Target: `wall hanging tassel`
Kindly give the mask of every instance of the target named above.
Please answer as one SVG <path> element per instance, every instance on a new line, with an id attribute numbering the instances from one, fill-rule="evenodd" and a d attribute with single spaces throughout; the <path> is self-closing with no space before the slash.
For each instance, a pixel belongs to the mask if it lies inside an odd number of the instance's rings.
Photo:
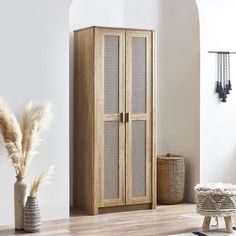
<path id="1" fill-rule="evenodd" d="M 226 102 L 227 95 L 226 94 L 226 54 L 221 55 L 223 56 L 222 65 L 222 79 L 223 85 L 222 83 L 223 91 L 222 98 L 221 102 Z"/>
<path id="2" fill-rule="evenodd" d="M 220 54 L 217 54 L 217 78 L 216 89 L 216 93 L 220 94 L 221 89 L 220 76 L 219 77 L 220 73 L 220 64 L 219 66 L 220 62 Z"/>
<path id="3" fill-rule="evenodd" d="M 229 89 L 229 72 L 230 74 L 229 69 L 229 64 L 228 66 L 229 58 L 229 53 L 228 53 L 224 56 L 226 56 L 226 94 L 230 94 Z"/>
<path id="4" fill-rule="evenodd" d="M 223 82 L 223 54 L 219 54 L 219 75 L 218 75 L 220 83 L 219 92 L 219 98 L 222 99 L 223 99 L 224 95 Z"/>
<path id="5" fill-rule="evenodd" d="M 233 89 L 232 88 L 230 78 L 230 53 L 226 54 L 228 55 L 228 61 L 227 59 L 228 63 L 228 89 L 229 91 Z"/>
<path id="6" fill-rule="evenodd" d="M 209 53 L 216 53 L 217 55 L 217 77 L 216 88 L 215 90 L 218 95 L 221 102 L 226 102 L 227 95 L 231 94 L 230 93 L 230 89 L 231 91 L 232 89 L 230 74 L 230 53 L 233 53 L 231 52 L 214 52 L 210 51 Z"/>

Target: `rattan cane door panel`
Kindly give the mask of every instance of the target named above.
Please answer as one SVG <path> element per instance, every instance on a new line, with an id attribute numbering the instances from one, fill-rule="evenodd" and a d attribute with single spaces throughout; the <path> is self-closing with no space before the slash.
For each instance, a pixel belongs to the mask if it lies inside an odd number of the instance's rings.
<path id="1" fill-rule="evenodd" d="M 151 72 L 152 68 L 151 63 L 152 50 L 151 41 L 151 32 L 131 31 L 126 31 L 126 111 L 128 119 L 126 126 L 126 203 L 129 204 L 144 203 L 151 202 L 151 186 L 152 182 L 151 177 L 151 161 L 152 163 L 151 140 L 152 135 L 151 128 L 151 116 L 152 92 L 151 87 L 152 81 Z"/>
<path id="2" fill-rule="evenodd" d="M 99 121 L 99 152 L 100 168 L 99 172 L 100 180 L 100 201 L 99 206 L 102 207 L 124 205 L 125 203 L 125 124 L 122 119 L 125 112 L 125 30 L 97 29 L 97 35 L 96 40 L 99 40 L 99 54 L 101 62 L 100 67 L 100 81 L 98 81 L 100 88 L 98 92 L 99 96 L 98 97 L 101 101 L 99 108 L 100 115 L 98 117 Z"/>
<path id="3" fill-rule="evenodd" d="M 131 138 L 132 144 L 132 158 L 131 156 L 132 162 L 131 164 L 132 168 L 132 196 L 135 197 L 145 197 L 146 195 L 146 121 L 143 120 L 139 121 L 135 120 L 133 121 L 132 122 L 132 134 Z"/>
<path id="4" fill-rule="evenodd" d="M 146 113 L 146 55 L 146 38 L 140 37 L 133 37 L 132 40 L 132 113 L 137 114 L 141 114 Z"/>
<path id="5" fill-rule="evenodd" d="M 118 199 L 119 197 L 119 122 L 115 121 L 111 122 L 105 122 L 104 125 L 104 199 Z"/>
<path id="6" fill-rule="evenodd" d="M 105 35 L 104 38 L 104 113 L 107 114 L 115 114 L 119 113 L 119 36 L 107 35 Z"/>

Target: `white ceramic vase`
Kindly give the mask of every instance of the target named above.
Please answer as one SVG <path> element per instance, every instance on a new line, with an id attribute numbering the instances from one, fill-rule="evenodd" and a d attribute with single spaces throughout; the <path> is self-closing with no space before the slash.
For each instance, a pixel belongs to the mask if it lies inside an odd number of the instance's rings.
<path id="1" fill-rule="evenodd" d="M 24 181 L 24 177 L 17 177 L 17 180 L 14 185 L 14 202 L 15 220 L 15 229 L 18 230 L 23 230 L 24 226 L 24 206 L 25 208 L 27 186 L 25 182 Z"/>

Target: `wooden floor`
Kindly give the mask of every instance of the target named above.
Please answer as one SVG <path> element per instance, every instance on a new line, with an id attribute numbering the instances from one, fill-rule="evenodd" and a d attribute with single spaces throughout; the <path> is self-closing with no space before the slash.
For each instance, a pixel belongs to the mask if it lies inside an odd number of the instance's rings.
<path id="1" fill-rule="evenodd" d="M 181 205 L 163 206 L 158 206 L 156 210 L 148 210 L 105 214 L 94 216 L 74 216 L 67 220 L 61 220 L 44 222 L 40 233 L 33 234 L 15 233 L 11 226 L 5 227 L 0 227 L 0 235 L 3 236 L 19 235 L 17 234 L 31 236 L 29 235 L 57 236 L 81 235 L 86 236 L 88 235 L 95 236 L 146 236 L 167 235 L 185 232 L 199 231 L 200 230 L 203 218 L 195 213 L 195 204 L 179 204 Z M 220 226 L 224 228 L 223 222 L 220 221 Z M 233 220 L 234 224 L 236 222 L 234 218 Z"/>

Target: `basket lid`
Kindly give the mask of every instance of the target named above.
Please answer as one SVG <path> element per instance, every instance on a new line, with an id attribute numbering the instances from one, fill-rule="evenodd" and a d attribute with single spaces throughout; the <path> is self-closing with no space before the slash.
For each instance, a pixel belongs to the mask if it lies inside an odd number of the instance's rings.
<path id="1" fill-rule="evenodd" d="M 157 156 L 158 159 L 169 160 L 182 160 L 185 158 L 183 156 L 174 154 L 169 154 L 169 153 L 166 155 L 161 155 Z"/>

